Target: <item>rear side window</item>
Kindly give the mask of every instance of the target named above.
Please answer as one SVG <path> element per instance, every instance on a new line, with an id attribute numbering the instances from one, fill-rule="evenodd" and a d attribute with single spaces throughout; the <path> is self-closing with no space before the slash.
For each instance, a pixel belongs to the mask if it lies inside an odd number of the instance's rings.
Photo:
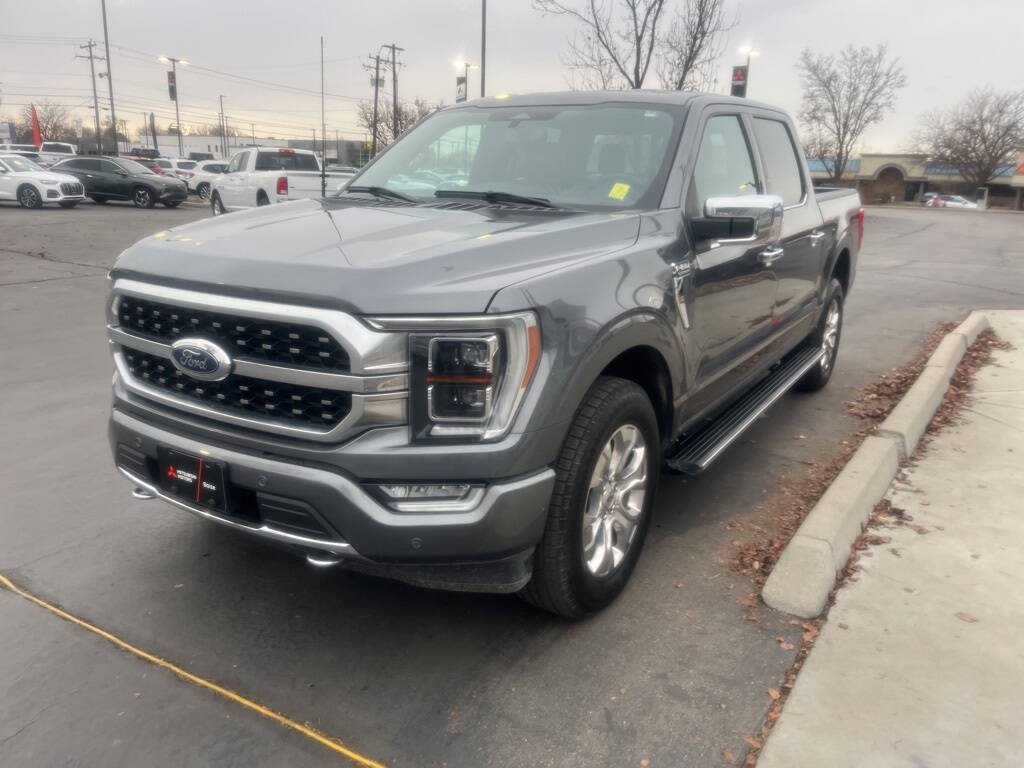
<path id="1" fill-rule="evenodd" d="M 767 193 L 781 196 L 786 207 L 800 203 L 804 196 L 804 184 L 794 144 L 788 128 L 782 121 L 760 118 L 753 119 L 755 133 L 765 171 Z"/>
<path id="2" fill-rule="evenodd" d="M 177 163 L 178 168 L 187 170 L 195 167 L 197 162 L 191 161 L 183 161 Z"/>
<path id="3" fill-rule="evenodd" d="M 758 194 L 758 182 L 751 153 L 739 117 L 735 115 L 718 115 L 710 118 L 705 125 L 693 178 L 693 191 L 696 198 L 694 202 L 702 209 L 706 201 L 712 197 L 732 197 Z"/>
<path id="4" fill-rule="evenodd" d="M 315 156 L 311 154 L 272 152 L 266 152 L 260 151 L 257 156 L 255 171 L 319 171 Z"/>

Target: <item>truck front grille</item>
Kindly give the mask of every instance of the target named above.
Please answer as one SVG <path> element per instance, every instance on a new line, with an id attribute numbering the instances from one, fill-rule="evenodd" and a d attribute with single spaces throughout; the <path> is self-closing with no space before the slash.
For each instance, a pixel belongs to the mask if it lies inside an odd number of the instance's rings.
<path id="1" fill-rule="evenodd" d="M 347 353 L 329 334 L 317 327 L 176 306 L 124 294 L 120 299 L 117 311 L 120 325 L 126 332 L 169 344 L 180 338 L 201 337 L 220 343 L 232 357 L 306 369 L 339 372 L 348 372 L 350 363 Z"/>
<path id="2" fill-rule="evenodd" d="M 133 377 L 147 385 L 177 397 L 189 399 L 218 410 L 263 420 L 280 421 L 327 429 L 337 426 L 351 409 L 351 394 L 341 391 L 267 381 L 233 374 L 219 382 L 197 381 L 177 370 L 168 359 L 125 347 L 123 354 L 128 371 Z"/>

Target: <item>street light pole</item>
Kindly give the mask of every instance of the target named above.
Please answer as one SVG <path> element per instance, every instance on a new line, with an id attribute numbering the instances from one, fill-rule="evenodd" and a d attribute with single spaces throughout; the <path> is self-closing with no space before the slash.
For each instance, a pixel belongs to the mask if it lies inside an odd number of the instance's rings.
<path id="1" fill-rule="evenodd" d="M 480 92 L 481 99 L 485 96 L 485 73 L 486 51 L 486 0 L 482 0 L 481 33 L 481 58 L 480 69 L 481 73 Z M 467 94 L 468 92 L 468 80 L 467 82 Z"/>
<path id="2" fill-rule="evenodd" d="M 739 51 L 746 54 L 746 77 L 745 92 L 748 96 L 749 87 L 751 60 L 753 57 L 757 57 L 761 52 L 753 46 L 748 44 L 741 47 Z"/>
<path id="3" fill-rule="evenodd" d="M 179 62 L 184 66 L 188 64 L 187 60 L 164 56 L 160 56 L 159 60 L 165 63 L 170 62 L 172 65 L 172 72 L 174 83 L 174 96 L 177 126 L 179 153 L 179 157 L 184 156 L 182 130 L 179 105 L 180 101 L 180 92 L 176 72 L 176 67 Z"/>

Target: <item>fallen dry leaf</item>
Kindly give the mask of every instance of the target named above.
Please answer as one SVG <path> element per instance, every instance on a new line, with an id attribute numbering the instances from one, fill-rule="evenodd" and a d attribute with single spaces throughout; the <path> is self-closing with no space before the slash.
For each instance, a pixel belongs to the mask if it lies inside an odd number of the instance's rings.
<path id="1" fill-rule="evenodd" d="M 729 747 L 725 747 L 722 752 L 723 758 L 726 762 L 732 765 L 736 764 L 736 759 Z"/>
<path id="2" fill-rule="evenodd" d="M 791 643 L 788 642 L 784 642 L 780 644 L 780 648 L 784 650 L 792 650 L 795 646 Z"/>
<path id="3" fill-rule="evenodd" d="M 972 615 L 965 612 L 957 612 L 955 615 L 958 619 L 967 623 L 975 623 L 980 620 Z"/>
<path id="4" fill-rule="evenodd" d="M 762 747 L 762 743 L 756 739 L 750 736 L 744 738 L 745 742 L 754 749 L 759 749 Z"/>
<path id="5" fill-rule="evenodd" d="M 650 765 L 650 760 L 645 758 L 640 760 L 640 764 L 642 768 L 648 768 L 646 767 Z"/>
<path id="6" fill-rule="evenodd" d="M 781 695 L 779 691 L 775 689 L 768 689 L 768 693 L 770 697 L 774 700 L 778 700 Z"/>

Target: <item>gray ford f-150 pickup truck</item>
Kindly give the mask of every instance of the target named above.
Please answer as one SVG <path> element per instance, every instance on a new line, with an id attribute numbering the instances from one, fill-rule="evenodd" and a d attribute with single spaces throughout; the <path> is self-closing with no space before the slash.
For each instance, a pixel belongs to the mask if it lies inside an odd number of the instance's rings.
<path id="1" fill-rule="evenodd" d="M 121 254 L 112 270 L 107 322 L 115 369 L 109 436 L 116 463 L 140 497 L 156 496 L 206 519 L 294 548 L 315 565 L 342 565 L 427 587 L 519 593 L 538 606 L 571 617 L 598 610 L 621 592 L 641 552 L 662 467 L 698 473 L 787 389 L 819 390 L 832 374 L 863 231 L 863 213 L 853 190 L 814 191 L 792 124 L 782 111 L 753 102 L 712 95 L 634 91 L 548 94 L 476 101 L 435 112 L 391 146 L 334 198 L 294 202 L 189 224 L 146 238 Z"/>

